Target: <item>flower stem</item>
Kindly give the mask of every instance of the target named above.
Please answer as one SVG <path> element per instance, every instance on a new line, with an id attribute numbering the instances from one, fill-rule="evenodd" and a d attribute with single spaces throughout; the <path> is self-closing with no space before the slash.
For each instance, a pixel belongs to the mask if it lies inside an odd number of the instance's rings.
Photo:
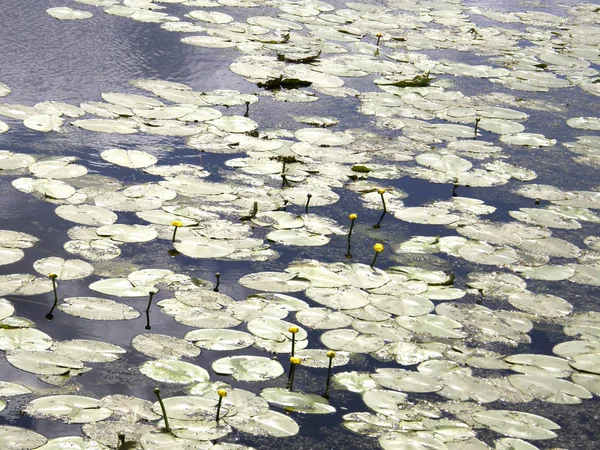
<path id="1" fill-rule="evenodd" d="M 158 388 L 154 388 L 153 392 L 154 392 L 160 405 L 162 412 L 163 417 L 165 424 L 165 428 L 167 432 L 171 432 L 171 429 L 168 422 L 168 419 L 166 411 L 164 404 L 160 395 L 160 389 Z"/>

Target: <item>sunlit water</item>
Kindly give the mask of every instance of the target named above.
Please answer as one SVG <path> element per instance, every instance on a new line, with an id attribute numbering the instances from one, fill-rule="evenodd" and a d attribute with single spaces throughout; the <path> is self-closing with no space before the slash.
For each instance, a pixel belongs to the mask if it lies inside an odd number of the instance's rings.
<path id="1" fill-rule="evenodd" d="M 147 24 L 104 14 L 102 9 L 63 0 L 3 0 L 0 15 L 0 81 L 11 87 L 13 93 L 0 101 L 29 105 L 46 100 L 72 102 L 101 101 L 101 92 L 141 93 L 128 83 L 132 78 L 156 78 L 185 83 L 196 90 L 233 89 L 255 93 L 259 88 L 227 70 L 229 65 L 239 54 L 234 50 L 204 49 L 180 43 L 181 34 L 163 31 L 158 24 Z M 224 161 L 238 155 L 203 154 L 185 147 L 183 139 L 144 135 L 114 136 L 69 129 L 65 134 L 42 134 L 26 129 L 15 120 L 6 119 L 12 130 L 0 136 L 0 148 L 43 156 L 70 155 L 79 157 L 90 172 L 113 176 L 128 184 L 157 180 L 152 176 L 107 164 L 98 157 L 99 152 L 114 145 L 151 151 L 164 164 L 183 162 L 202 165 L 214 174 L 208 179 L 216 179 Z M 106 364 L 91 364 L 93 371 L 72 381 L 85 394 L 100 397 L 118 392 L 153 400 L 152 389 L 156 383 L 138 373 L 137 366 L 147 358 L 130 347 L 131 339 L 144 331 L 144 317 L 132 322 L 93 322 L 58 313 L 52 322 L 43 320 L 52 299 L 51 294 L 24 298 L 11 298 L 19 315 L 35 321 L 39 329 L 60 340 L 73 338 L 106 340 L 129 350 L 124 360 Z M 347 248 L 344 236 L 334 238 L 325 249 L 275 247 L 283 254 L 278 260 L 266 263 L 237 263 L 169 257 L 164 240 L 124 247 L 122 259 L 147 267 L 162 267 L 214 281 L 214 272 L 222 272 L 221 291 L 241 301 L 251 291 L 236 284 L 241 275 L 260 270 L 282 270 L 289 262 L 299 258 L 317 258 L 324 261 L 339 261 Z M 19 263 L 0 267 L 0 273 L 31 273 L 32 262 L 49 255 L 67 256 L 62 247 L 72 223 L 58 219 L 53 212 L 55 206 L 12 189 L 9 183 L 15 176 L 0 177 L 0 228 L 25 231 L 42 239 Z M 334 390 L 331 400 L 339 414 L 324 417 L 293 415 L 300 426 L 300 436 L 286 440 L 254 438 L 236 431 L 223 441 L 246 443 L 261 448 L 315 449 L 352 448 L 378 448 L 377 440 L 355 436 L 341 427 L 342 413 L 367 410 L 357 394 Z M 535 406 L 517 404 L 499 405 L 497 409 L 520 409 L 546 416 L 563 426 L 556 440 L 535 442 L 539 448 L 597 449 L 594 423 L 600 413 L 597 400 L 584 400 L 583 404 L 572 406 L 535 402 Z M 356 127 L 372 129 L 371 118 L 356 113 L 357 101 L 323 96 L 317 103 L 282 105 L 266 98 L 251 107 L 250 117 L 259 122 L 261 128 L 299 128 L 291 118 L 293 114 L 334 115 L 342 121 L 341 129 Z M 597 169 L 573 163 L 567 152 L 547 158 L 544 150 L 521 149 L 510 152 L 512 164 L 522 164 L 538 172 L 536 183 L 558 185 L 565 189 L 593 189 L 597 184 Z M 569 116 L 531 111 L 526 132 L 543 133 L 568 142 L 579 134 L 563 125 L 566 118 L 597 114 L 598 101 L 579 92 L 552 90 L 556 103 L 569 104 Z M 399 242 L 424 232 L 424 227 L 397 221 L 392 215 L 384 217 L 381 230 L 371 229 L 380 218 L 380 211 L 362 208 L 356 233 L 363 238 L 353 242 L 353 255 L 368 263 L 372 241 Z M 462 196 L 478 198 L 499 209 L 491 216 L 492 221 L 509 221 L 508 211 L 531 204 L 509 192 L 520 183 L 513 181 L 501 188 L 479 189 L 460 187 L 456 191 Z M 597 310 L 598 288 L 558 283 L 528 282 L 528 287 L 535 292 L 552 292 L 569 300 L 577 310 Z M 406 206 L 419 206 L 433 200 L 450 199 L 453 187 L 404 177 L 388 183 L 409 193 Z M 81 434 L 80 426 L 19 417 L 20 401 L 14 399 L 0 416 L 0 423 L 14 423 L 37 430 L 48 437 Z M 551 353 L 552 346 L 566 338 L 556 326 L 537 326 L 531 334 L 533 345 L 520 347 L 516 352 Z M 513 9 L 561 12 L 549 2 L 508 2 L 470 1 L 465 4 L 509 11 Z M 152 332 L 181 337 L 191 328 L 178 324 L 154 307 L 151 313 Z M 319 211 L 343 223 L 348 213 L 362 207 L 355 194 L 339 191 L 343 200 Z M 47 8 L 66 5 L 93 12 L 94 18 L 80 21 L 58 21 L 44 12 Z M 29 386 L 51 387 L 2 361 L 0 379 L 17 381 Z M 317 393 L 325 381 L 322 372 L 298 370 L 297 388 Z M 91 295 L 87 285 L 100 278 L 96 275 L 80 281 L 60 283 L 61 297 Z M 470 95 L 500 89 L 484 80 L 461 78 L 454 87 Z M 398 367 L 392 363 L 379 363 L 367 356 L 357 358 L 347 370 L 373 371 L 377 367 Z M 478 267 L 463 260 L 453 259 L 445 262 L 460 278 Z M 363 79 L 347 79 L 347 85 L 363 91 L 373 90 L 370 76 Z M 256 387 L 226 379 L 234 385 L 257 392 L 264 387 L 285 385 L 281 378 Z M 217 352 L 206 351 L 194 362 L 206 368 L 218 357 Z M 441 227 L 427 227 L 426 235 L 455 235 L 454 231 Z M 580 237 L 600 234 L 599 225 L 586 223 Z M 219 9 L 240 18 L 257 12 L 234 8 Z M 119 223 L 141 223 L 133 213 L 119 213 Z M 120 299 L 139 310 L 145 309 L 146 299 Z M 185 388 L 164 386 L 164 396 L 181 395 Z M 453 54 L 454 58 L 469 61 L 486 60 L 469 54 Z M 168 5 L 167 12 L 184 12 L 190 9 L 179 5 Z M 218 108 L 241 116 L 244 107 Z M 319 332 L 311 332 L 308 338 L 319 346 Z M 381 266 L 393 264 L 388 254 L 380 259 Z M 485 431 L 480 436 L 491 440 L 499 436 Z M 560 238 L 569 234 L 556 229 L 553 235 Z M 157 300 L 170 297 L 169 292 L 159 292 Z M 400 133 L 393 130 L 377 130 L 391 136 Z M 263 352 L 250 348 L 244 353 L 259 355 Z M 480 16 L 473 16 L 472 20 L 491 23 Z M 290 207 L 289 212 L 303 212 L 301 207 Z M 526 94 L 531 98 L 543 98 L 545 94 Z M 438 58 L 445 51 L 430 51 Z M 211 374 L 211 380 L 227 378 Z M 280 358 L 286 368 L 286 355 Z"/>

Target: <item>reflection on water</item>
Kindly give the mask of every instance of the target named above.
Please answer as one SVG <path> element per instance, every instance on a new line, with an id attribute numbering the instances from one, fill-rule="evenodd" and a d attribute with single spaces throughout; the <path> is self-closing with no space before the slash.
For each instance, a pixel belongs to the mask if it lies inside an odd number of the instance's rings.
<path id="1" fill-rule="evenodd" d="M 137 77 L 159 78 L 181 82 L 203 89 L 236 88 L 231 82 L 233 78 L 222 58 L 222 52 L 207 49 L 200 58 L 199 49 L 179 43 L 180 35 L 162 30 L 158 24 L 146 24 L 105 14 L 102 9 L 76 3 L 73 8 L 88 10 L 94 14 L 93 18 L 80 21 L 59 21 L 45 13 L 51 2 L 34 0 L 3 0 L 0 18 L 0 54 L 2 82 L 11 86 L 13 92 L 10 101 L 31 104 L 46 100 L 52 100 L 76 103 L 100 99 L 101 92 L 122 92 L 135 90 L 127 83 Z"/>

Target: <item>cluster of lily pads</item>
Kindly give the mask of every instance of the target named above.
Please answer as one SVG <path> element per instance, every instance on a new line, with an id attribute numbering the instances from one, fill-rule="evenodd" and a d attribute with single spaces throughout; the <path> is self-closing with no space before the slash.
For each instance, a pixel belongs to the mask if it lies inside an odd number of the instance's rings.
<path id="1" fill-rule="evenodd" d="M 165 30 L 184 34 L 183 44 L 239 51 L 228 69 L 254 85 L 252 93 L 224 90 L 200 92 L 183 83 L 156 79 L 131 79 L 132 92 L 108 92 L 77 106 L 52 100 L 29 105 L 0 102 L 0 133 L 27 128 L 38 132 L 77 135 L 93 133 L 158 135 L 202 152 L 227 155 L 224 167 L 215 169 L 192 164 L 161 164 L 161 155 L 134 148 L 106 148 L 98 153 L 103 163 L 129 169 L 149 181 L 136 184 L 88 173 L 89 161 L 0 150 L 0 170 L 15 190 L 56 205 L 56 216 L 73 224 L 63 250 L 79 260 L 54 256 L 36 260 L 31 272 L 0 275 L 0 321 L 0 347 L 9 363 L 51 385 L 63 386 L 92 369 L 84 363 L 107 363 L 122 357 L 127 350 L 113 343 L 79 339 L 57 342 L 26 319 L 15 316 L 11 298 L 55 292 L 57 311 L 87 320 L 133 320 L 142 312 L 118 300 L 94 296 L 64 297 L 60 285 L 91 276 L 100 265 L 120 258 L 124 249 L 156 241 L 179 260 L 276 261 L 284 251 L 326 246 L 347 236 L 349 249 L 334 262 L 298 258 L 283 269 L 247 273 L 238 280 L 239 286 L 256 292 L 242 299 L 219 292 L 210 283 L 169 269 L 145 267 L 121 273 L 106 267 L 88 290 L 110 298 L 148 298 L 147 327 L 154 294 L 161 292 L 160 311 L 191 330 L 182 338 L 153 333 L 138 334 L 130 346 L 148 359 L 139 366 L 139 372 L 160 385 L 183 387 L 188 395 L 169 396 L 154 403 L 118 393 L 97 399 L 80 395 L 40 395 L 16 383 L 1 382 L 0 396 L 33 395 L 23 412 L 35 418 L 82 424 L 85 436 L 50 439 L 20 427 L 0 426 L 2 448 L 249 449 L 225 440 L 234 431 L 256 436 L 289 437 L 301 432 L 293 414 L 336 414 L 336 391 L 330 397 L 328 371 L 333 389 L 360 395 L 367 411 L 352 411 L 340 417 L 344 429 L 376 440 L 382 448 L 534 450 L 530 441 L 556 438 L 559 424 L 536 414 L 504 408 L 535 401 L 575 405 L 600 393 L 600 314 L 579 310 L 574 302 L 527 286 L 527 282 L 568 282 L 591 287 L 600 285 L 600 238 L 588 232 L 577 246 L 566 233 L 599 224 L 600 192 L 529 183 L 538 177 L 533 169 L 509 162 L 509 151 L 558 152 L 559 138 L 526 131 L 527 120 L 537 111 L 556 113 L 571 131 L 586 130 L 572 142 L 560 142 L 576 163 L 598 168 L 600 118 L 571 115 L 568 107 L 536 95 L 565 88 L 599 96 L 600 13 L 595 5 L 564 6 L 562 16 L 537 11 L 502 12 L 450 1 L 388 2 L 384 5 L 349 2 L 338 8 L 322 1 L 182 0 L 73 0 L 115 17 L 159 24 Z M 297 129 L 271 129 L 252 111 L 258 102 L 285 106 L 333 99 L 347 101 L 370 126 L 346 129 L 335 116 L 291 115 Z M 510 222 L 491 221 L 497 209 L 483 200 L 458 195 L 463 187 L 490 188 L 507 185 L 526 206 L 509 211 Z M 412 195 L 396 187 L 403 176 L 449 186 L 448 198 L 417 206 L 403 204 Z M 22 260 L 39 239 L 22 231 L 0 230 L 0 264 L 8 266 Z M 567 340 L 553 347 L 554 356 L 524 352 L 536 324 L 560 326 Z M 457 88 L 464 77 L 497 84 L 503 93 L 466 95 Z M 303 371 L 322 381 L 324 392 L 292 390 L 294 373 Z M 65 6 L 50 8 L 48 14 L 59 20 L 93 20 L 94 13 Z M 408 238 L 377 234 L 381 227 L 421 224 L 425 234 Z M 437 49 L 485 56 L 486 65 L 438 58 Z M 355 197 L 364 211 L 336 215 L 329 206 Z M 350 254 L 351 243 L 369 238 L 376 255 Z M 212 373 L 196 363 L 202 351 L 226 352 L 209 363 Z M 361 356 L 386 365 L 372 370 L 352 370 Z M 374 229 L 361 221 L 368 209 L 383 212 Z M 477 438 L 482 427 L 495 432 L 493 445 Z M 451 265 L 429 267 L 438 253 Z M 182 18 L 170 9 L 173 3 L 189 9 Z M 465 269 L 461 279 L 446 268 L 453 265 Z M 10 87 L 0 82 L 0 97 L 11 95 Z M 478 26 L 482 18 L 506 26 Z M 406 265 L 413 258 L 426 264 Z"/>

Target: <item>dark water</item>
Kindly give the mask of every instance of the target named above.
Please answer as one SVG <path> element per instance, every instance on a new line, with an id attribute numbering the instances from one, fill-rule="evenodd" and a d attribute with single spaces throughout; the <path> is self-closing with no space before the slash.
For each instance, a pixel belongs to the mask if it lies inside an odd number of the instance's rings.
<path id="1" fill-rule="evenodd" d="M 102 92 L 142 93 L 129 84 L 130 79 L 145 77 L 185 83 L 197 90 L 233 89 L 256 93 L 257 87 L 229 71 L 228 66 L 239 54 L 235 50 L 198 48 L 180 43 L 181 34 L 163 31 L 158 24 L 146 24 L 102 13 L 102 9 L 64 0 L 2 0 L 0 19 L 0 81 L 12 88 L 12 94 L 0 101 L 29 105 L 46 100 L 71 102 L 100 101 Z M 114 146 L 147 150 L 160 157 L 161 164 L 196 163 L 213 172 L 209 180 L 216 180 L 225 160 L 241 155 L 202 154 L 185 147 L 184 139 L 144 135 L 114 136 L 69 129 L 66 133 L 40 134 L 25 128 L 15 120 L 1 118 L 12 128 L 0 137 L 0 149 L 47 156 L 66 155 L 79 157 L 90 172 L 113 176 L 127 184 L 155 181 L 160 178 L 106 164 L 97 153 Z M 91 364 L 92 371 L 72 381 L 83 392 L 98 398 L 119 392 L 152 400 L 155 382 L 139 374 L 137 366 L 148 358 L 136 352 L 130 344 L 132 338 L 145 331 L 145 316 L 131 322 L 94 322 L 57 313 L 52 323 L 42 319 L 51 305 L 51 294 L 24 298 L 10 297 L 19 315 L 35 321 L 36 327 L 57 339 L 99 339 L 123 346 L 128 352 L 124 360 L 106 364 Z M 161 267 L 213 281 L 215 272 L 221 272 L 221 291 L 240 301 L 253 291 L 237 285 L 237 280 L 247 273 L 264 270 L 282 270 L 289 262 L 303 257 L 338 262 L 346 250 L 346 237 L 334 237 L 325 250 L 318 248 L 291 249 L 275 244 L 282 257 L 269 263 L 193 260 L 183 256 L 173 259 L 165 252 L 165 241 L 123 245 L 122 259 L 146 267 Z M 17 175 L 0 176 L 0 228 L 24 231 L 42 239 L 20 263 L 0 267 L 0 273 L 31 273 L 34 260 L 53 255 L 68 257 L 62 248 L 72 224 L 54 216 L 55 206 L 14 190 L 9 184 Z M 331 402 L 339 412 L 327 417 L 294 415 L 300 426 L 300 435 L 290 439 L 255 438 L 235 431 L 223 441 L 243 443 L 260 448 L 313 449 L 348 449 L 379 448 L 376 440 L 355 435 L 341 427 L 343 413 L 368 410 L 357 394 L 346 391 L 332 391 Z M 383 218 L 381 231 L 371 227 L 381 219 L 381 211 L 363 208 L 356 194 L 337 188 L 343 200 L 318 211 L 344 224 L 348 213 L 359 211 L 360 219 L 352 249 L 357 261 L 369 263 L 373 239 L 396 244 L 415 235 L 455 235 L 455 231 L 440 227 L 424 227 L 396 220 L 391 213 Z M 541 450 L 556 447 L 591 450 L 598 448 L 594 424 L 600 414 L 596 399 L 574 406 L 543 403 L 499 405 L 496 409 L 523 409 L 557 421 L 563 427 L 556 440 L 534 442 Z M 260 122 L 261 128 L 281 127 L 300 128 L 291 118 L 292 114 L 333 115 L 343 120 L 339 129 L 358 127 L 373 129 L 372 119 L 356 112 L 360 101 L 322 96 L 318 103 L 282 105 L 263 97 L 252 109 L 251 117 Z M 573 163 L 568 152 L 510 149 L 511 163 L 530 167 L 540 175 L 535 183 L 557 184 L 566 189 L 594 189 L 598 184 L 597 169 Z M 557 103 L 570 104 L 566 117 L 552 113 L 530 111 L 526 132 L 541 133 L 565 141 L 573 141 L 578 132 L 564 126 L 565 118 L 597 114 L 598 101 L 572 88 L 551 90 Z M 514 181 L 500 188 L 486 189 L 458 187 L 458 195 L 480 199 L 499 209 L 489 218 L 502 223 L 511 220 L 508 211 L 531 205 L 511 191 L 522 184 Z M 410 194 L 404 204 L 414 206 L 451 198 L 452 186 L 403 177 L 385 182 Z M 578 310 L 600 310 L 595 301 L 600 295 L 600 289 L 566 283 L 529 283 L 530 290 L 564 296 Z M 11 423 L 37 430 L 49 437 L 81 434 L 80 427 L 19 416 L 22 400 L 14 399 L 0 415 L 0 423 Z M 530 334 L 533 343 L 516 351 L 549 354 L 556 343 L 567 340 L 558 327 L 537 326 Z M 557 13 L 564 11 L 552 2 L 511 2 L 470 1 L 463 4 L 503 10 L 541 10 Z M 154 306 L 150 314 L 152 332 L 181 337 L 192 328 L 177 323 Z M 80 21 L 58 21 L 44 12 L 47 8 L 65 5 L 95 13 L 93 18 Z M 29 386 L 49 388 L 34 376 L 15 369 L 0 356 L 0 379 L 17 381 Z M 297 373 L 296 387 L 307 392 L 319 392 L 324 383 L 322 371 L 304 368 Z M 94 276 L 81 280 L 60 282 L 60 292 L 63 297 L 92 295 L 87 286 L 101 277 Z M 454 87 L 470 94 L 500 89 L 486 81 L 461 78 Z M 376 367 L 396 365 L 377 363 L 373 358 L 357 356 L 346 370 L 374 371 Z M 444 262 L 460 277 L 482 267 L 449 257 Z M 223 380 L 258 393 L 263 387 L 284 386 L 283 378 L 264 384 L 248 386 L 211 373 L 211 381 Z M 363 91 L 376 91 L 370 79 L 348 80 L 347 85 Z M 223 353 L 204 351 L 195 363 L 206 368 Z M 599 225 L 584 223 L 585 231 L 575 243 L 583 248 L 582 237 L 600 234 Z M 218 9 L 238 17 L 259 13 L 236 8 Z M 146 298 L 119 300 L 141 310 L 146 307 Z M 134 214 L 119 213 L 119 223 L 142 223 Z M 483 63 L 486 59 L 458 53 L 455 59 Z M 183 5 L 167 5 L 166 11 L 174 14 L 189 10 Z M 165 395 L 181 395 L 185 388 L 165 386 Z M 225 114 L 243 114 L 244 107 L 221 108 Z M 388 253 L 381 256 L 381 267 L 395 263 Z M 489 443 L 500 435 L 484 431 L 481 438 Z M 310 341 L 319 346 L 319 332 L 311 332 Z M 171 297 L 171 292 L 158 292 L 156 301 Z M 484 133 L 484 139 L 498 144 L 497 136 Z M 395 130 L 377 130 L 382 134 L 399 135 Z M 301 213 L 304 208 L 292 206 L 287 211 Z M 544 98 L 544 94 L 533 94 L 527 98 Z M 263 354 L 251 348 L 245 354 Z M 286 368 L 287 355 L 279 358 Z M 553 236 L 562 237 L 558 229 Z"/>

